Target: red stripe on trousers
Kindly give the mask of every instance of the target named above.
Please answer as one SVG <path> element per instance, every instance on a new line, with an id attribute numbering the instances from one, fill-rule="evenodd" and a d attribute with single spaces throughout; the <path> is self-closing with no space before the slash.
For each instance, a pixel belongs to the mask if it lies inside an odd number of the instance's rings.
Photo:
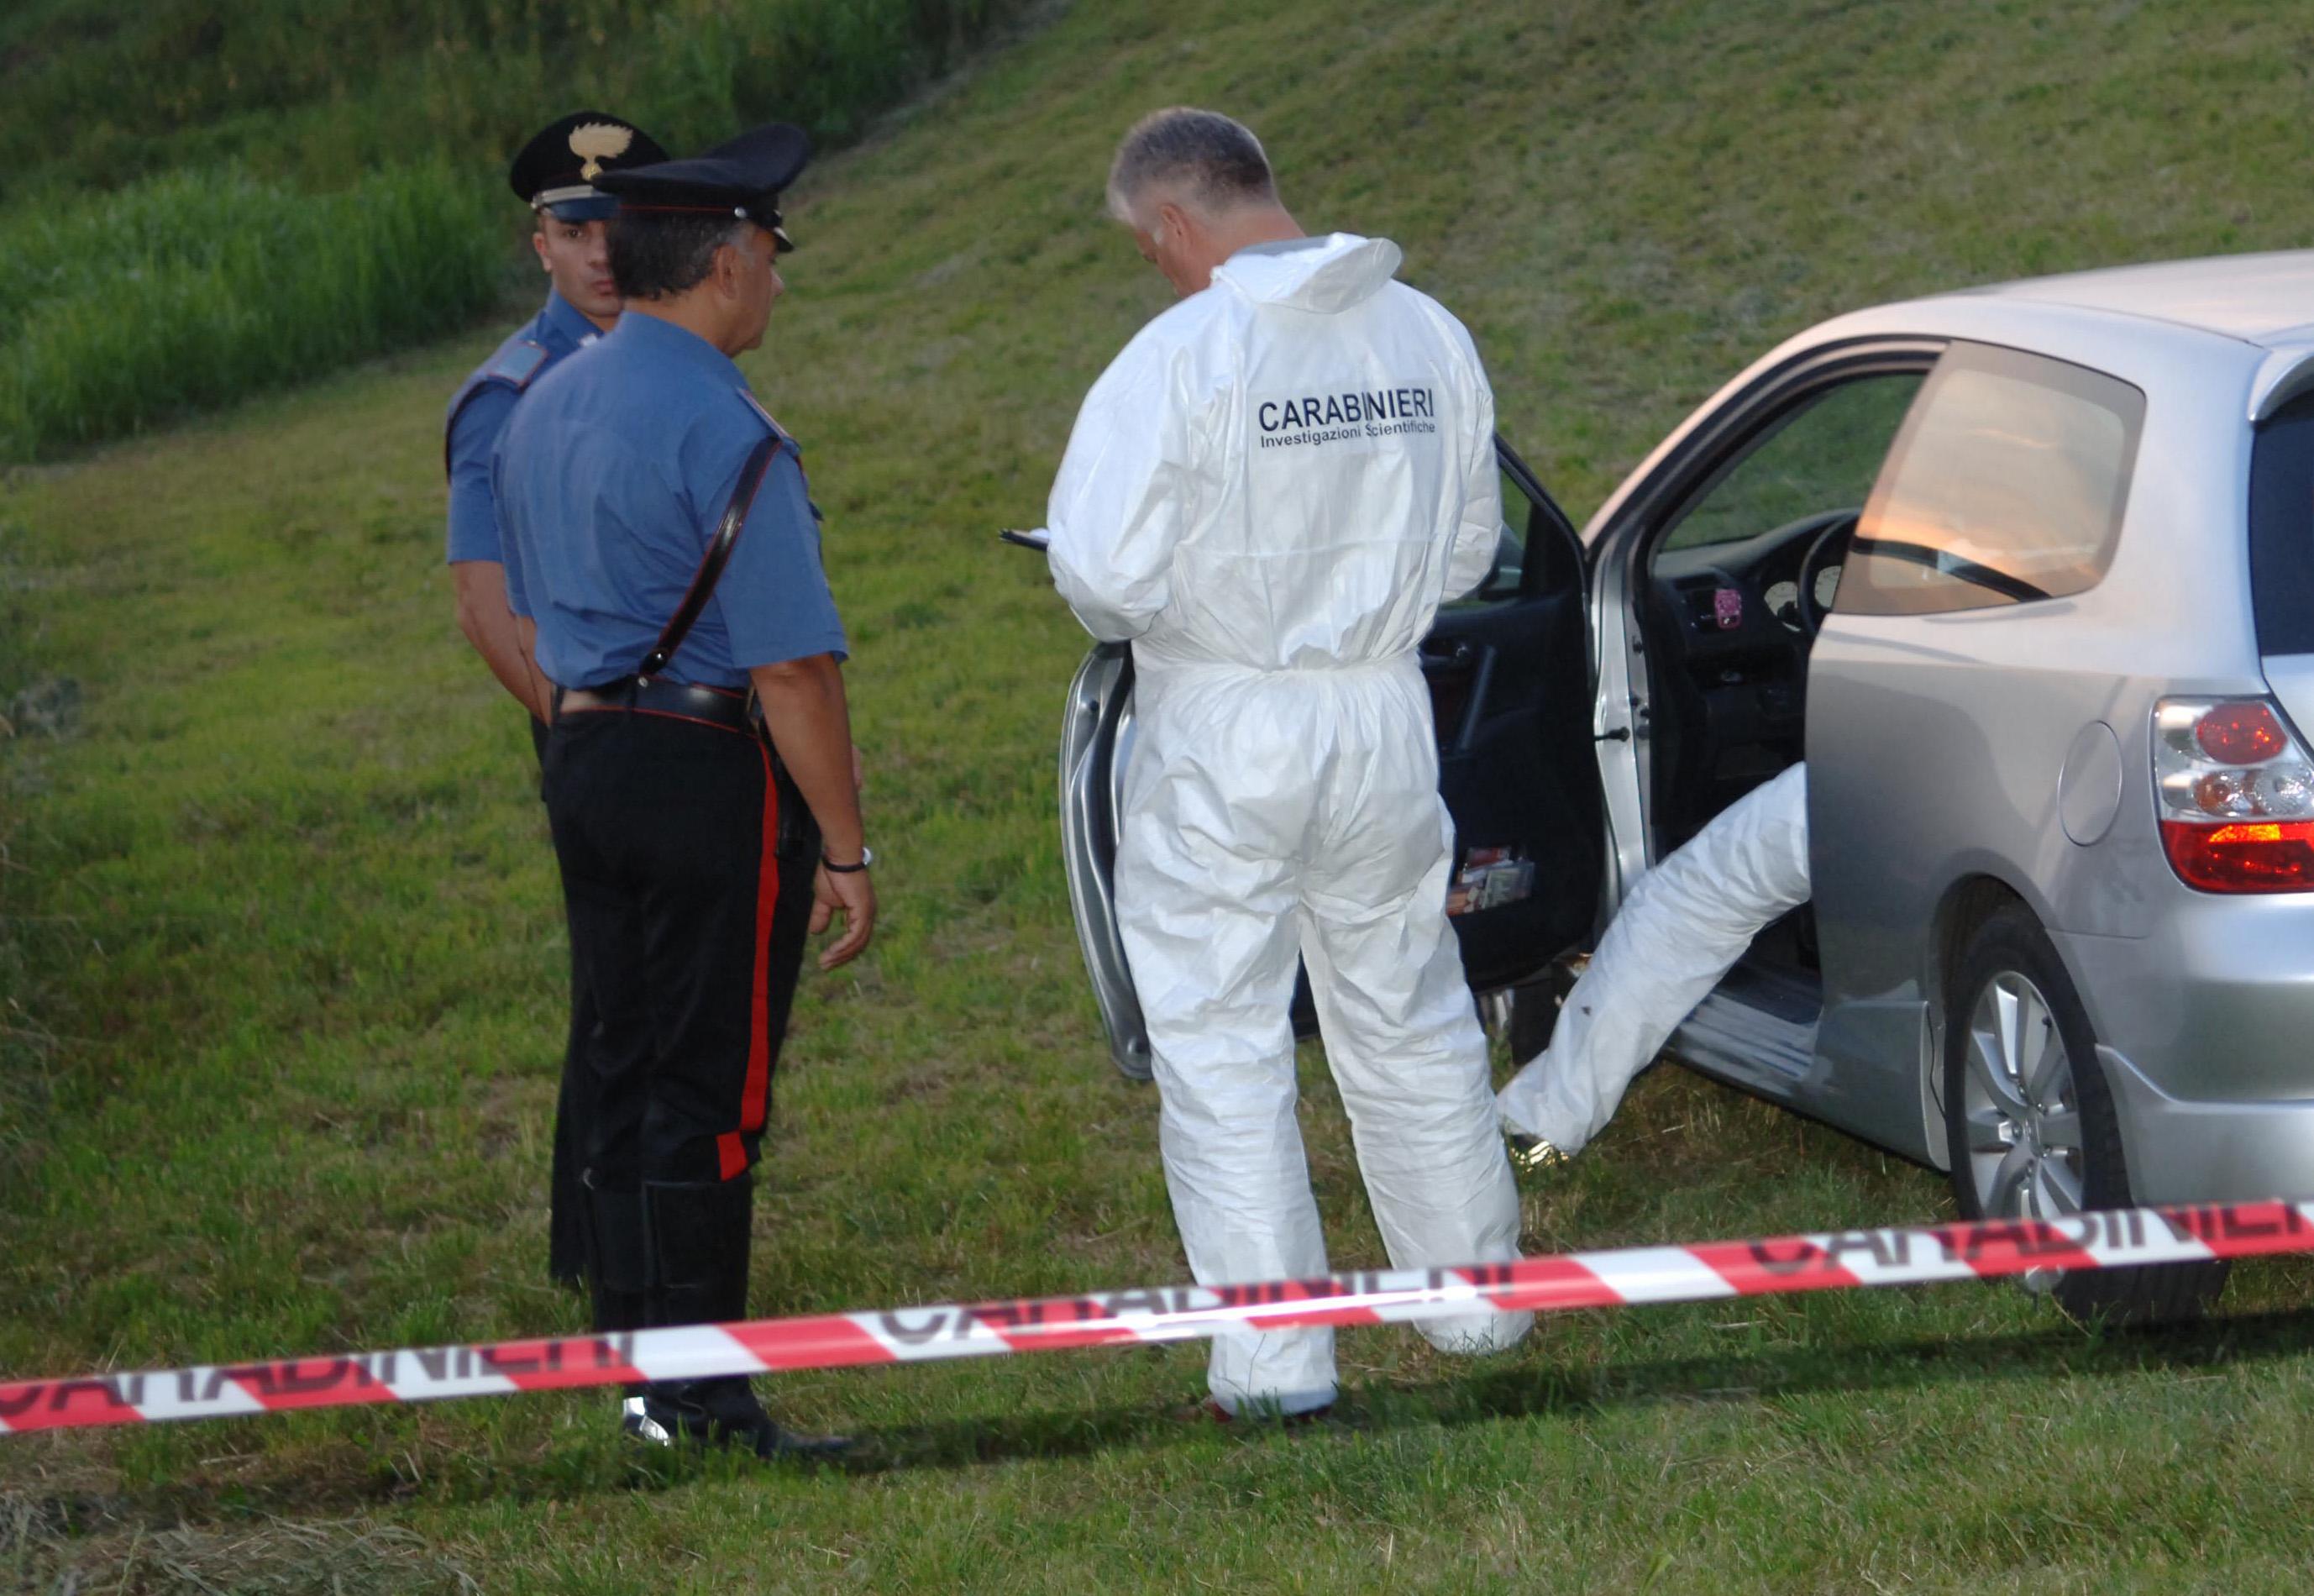
<path id="1" fill-rule="evenodd" d="M 764 782 L 751 1000 L 749 1056 L 742 1094 L 739 1128 L 717 1138 L 720 1177 L 727 1181 L 746 1171 L 748 1165 L 741 1134 L 760 1131 L 765 1121 L 770 1063 L 769 984 L 772 933 L 780 886 L 776 844 L 779 824 L 779 797 L 768 749 L 758 744 L 764 772 Z"/>

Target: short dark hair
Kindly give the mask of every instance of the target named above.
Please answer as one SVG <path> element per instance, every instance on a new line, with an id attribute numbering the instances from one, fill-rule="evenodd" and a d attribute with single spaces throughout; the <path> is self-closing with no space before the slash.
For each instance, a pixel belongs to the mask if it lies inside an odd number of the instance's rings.
<path id="1" fill-rule="evenodd" d="M 1113 216 L 1132 222 L 1131 207 L 1153 185 L 1170 184 L 1189 203 L 1211 210 L 1227 210 L 1247 202 L 1276 200 L 1274 174 L 1259 141 L 1245 126 L 1219 112 L 1176 106 L 1150 114 L 1130 128 L 1117 151 L 1108 180 L 1108 202 Z"/>
<path id="2" fill-rule="evenodd" d="M 609 265 L 619 293 L 625 299 L 654 300 L 687 291 L 705 279 L 711 269 L 717 249 L 727 243 L 740 245 L 743 230 L 755 224 L 727 214 L 634 212 L 623 210 L 613 216 L 607 230 Z"/>

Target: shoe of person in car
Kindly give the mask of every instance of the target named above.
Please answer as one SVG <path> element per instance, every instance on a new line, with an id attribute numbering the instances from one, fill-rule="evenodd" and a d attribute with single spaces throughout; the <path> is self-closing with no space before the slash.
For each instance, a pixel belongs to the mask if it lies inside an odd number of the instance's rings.
<path id="1" fill-rule="evenodd" d="M 700 1447 L 738 1448 L 759 1459 L 826 1461 L 844 1456 L 853 1444 L 850 1438 L 808 1436 L 787 1430 L 766 1414 L 744 1378 L 662 1384 L 624 1399 L 622 1407 L 622 1429 L 626 1437 L 641 1443 L 672 1448 L 679 1442 Z"/>
<path id="2" fill-rule="evenodd" d="M 1515 1132 L 1506 1132 L 1510 1161 L 1515 1172 L 1524 1177 L 1536 1177 L 1551 1169 L 1562 1167 L 1569 1162 L 1569 1156 L 1553 1143 L 1543 1138 Z"/>

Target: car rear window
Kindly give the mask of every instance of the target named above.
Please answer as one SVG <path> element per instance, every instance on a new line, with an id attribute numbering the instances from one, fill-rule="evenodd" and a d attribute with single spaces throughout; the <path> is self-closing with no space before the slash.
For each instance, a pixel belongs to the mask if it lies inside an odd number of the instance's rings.
<path id="1" fill-rule="evenodd" d="M 2265 656 L 2314 653 L 2314 392 L 2291 401 L 2257 431 L 2252 454 L 2249 506 L 2250 560 L 2254 613 L 2259 652 Z"/>
<path id="2" fill-rule="evenodd" d="M 2142 392 L 2115 378 L 2056 359 L 1983 345 L 1958 342 L 1946 353 L 1921 388 L 1862 514 L 1841 578 L 1836 608 L 1850 614 L 1920 614 L 2036 601 L 2077 594 L 2095 586 L 2109 565 L 2124 510 L 2145 407 Z"/>

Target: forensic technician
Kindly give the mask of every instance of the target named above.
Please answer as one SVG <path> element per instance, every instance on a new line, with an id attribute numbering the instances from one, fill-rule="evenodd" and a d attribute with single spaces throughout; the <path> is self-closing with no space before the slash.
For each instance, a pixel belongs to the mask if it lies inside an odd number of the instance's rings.
<path id="1" fill-rule="evenodd" d="M 1148 116 L 1124 138 L 1109 173 L 1108 208 L 1182 298 L 1131 339 L 1084 400 L 1049 500 L 1050 567 L 1058 589 L 1097 639 L 1134 643 L 1138 733 L 1126 781 L 1114 884 L 1124 943 L 1153 1048 L 1164 1167 L 1186 1254 L 1199 1283 L 1258 1282 L 1321 1274 L 1327 1258 L 1299 1133 L 1290 1004 L 1298 960 L 1306 961 L 1329 1063 L 1347 1109 L 1374 1214 L 1396 1266 L 1516 1258 L 1517 1199 L 1489 1094 L 1486 1045 L 1445 911 L 1453 827 L 1439 796 L 1432 710 L 1415 650 L 1439 605 L 1482 581 L 1497 550 L 1500 513 L 1491 393 L 1468 331 L 1437 303 L 1393 279 L 1402 254 L 1392 242 L 1343 234 L 1308 238 L 1281 204 L 1263 147 L 1244 126 L 1214 112 L 1177 108 Z M 1218 1336 L 1210 1363 L 1211 1406 L 1222 1415 L 1303 1415 L 1329 1406 L 1338 1391 L 1330 1329 L 1300 1328 Z M 1531 1316 L 1478 1314 L 1420 1327 L 1448 1351 L 1497 1351 L 1524 1335 Z"/>
<path id="2" fill-rule="evenodd" d="M 544 765 L 545 796 L 567 899 L 578 985 L 598 1017 L 581 1143 L 587 1197 L 587 1266 L 596 1327 L 605 1331 L 746 1318 L 753 1175 L 807 934 L 844 921 L 820 967 L 843 965 L 868 946 L 877 913 L 852 770 L 842 664 L 847 645 L 821 564 L 819 532 L 796 445 L 755 398 L 732 357 L 759 346 L 782 284 L 780 196 L 808 159 L 803 133 L 774 123 L 689 158 L 606 173 L 598 181 L 622 201 L 609 229 L 610 264 L 626 310 L 610 334 L 535 384 L 508 425 L 494 466 L 513 610 L 535 622 L 535 664 L 558 692 Z M 628 1394 L 623 1427 L 640 1441 L 732 1443 L 763 1457 L 823 1454 L 842 1443 L 794 1436 L 767 1416 L 746 1379 L 650 1384 Z"/>
<path id="3" fill-rule="evenodd" d="M 527 388 L 561 359 L 594 340 L 615 322 L 622 305 L 609 271 L 605 224 L 617 201 L 591 185 L 603 172 L 665 159 L 665 150 L 633 124 L 600 111 L 580 110 L 560 119 L 531 137 L 510 163 L 508 184 L 534 214 L 532 247 L 551 284 L 544 308 L 501 343 L 457 388 L 447 408 L 444 458 L 449 484 L 447 551 L 460 629 L 501 684 L 526 710 L 534 750 L 543 761 L 549 707 L 533 667 L 526 630 L 508 608 L 490 468 L 493 452 L 508 419 Z M 572 1146 L 573 1093 L 585 1090 L 587 1074 L 576 1061 L 592 1020 L 584 1010 L 574 1010 L 558 1099 L 550 1201 L 549 1274 L 561 1283 L 579 1284 L 583 1268 L 577 1164 Z"/>

